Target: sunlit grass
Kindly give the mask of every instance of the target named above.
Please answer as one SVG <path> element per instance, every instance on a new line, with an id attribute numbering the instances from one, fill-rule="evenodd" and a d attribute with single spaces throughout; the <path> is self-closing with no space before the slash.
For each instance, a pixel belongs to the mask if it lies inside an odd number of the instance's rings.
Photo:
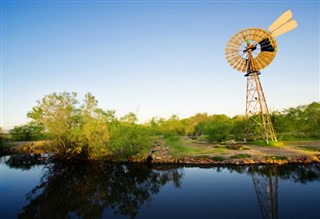
<path id="1" fill-rule="evenodd" d="M 170 148 L 172 149 L 171 152 L 173 156 L 191 156 L 203 154 L 221 154 L 226 153 L 226 150 L 221 148 L 217 148 L 207 147 L 202 148 L 190 146 L 177 145 Z"/>
<path id="2" fill-rule="evenodd" d="M 276 141 L 269 141 L 269 143 L 267 143 L 264 141 L 254 141 L 249 143 L 252 145 L 259 146 L 263 146 L 267 147 L 270 146 L 279 147 L 284 146 L 284 142 L 280 141 L 274 142 Z"/>
<path id="3" fill-rule="evenodd" d="M 233 156 L 232 156 L 229 158 L 235 159 L 239 159 L 248 158 L 252 156 L 248 154 L 238 154 Z"/>
<path id="4" fill-rule="evenodd" d="M 305 146 L 299 146 L 298 148 L 305 151 L 316 152 L 320 152 L 320 149 L 316 147 L 310 146 L 309 147 Z"/>

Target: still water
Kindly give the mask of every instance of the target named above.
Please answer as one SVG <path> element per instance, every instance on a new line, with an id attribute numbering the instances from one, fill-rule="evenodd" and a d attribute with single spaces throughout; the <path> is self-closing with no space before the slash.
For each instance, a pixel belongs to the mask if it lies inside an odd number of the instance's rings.
<path id="1" fill-rule="evenodd" d="M 163 218 L 167 219 L 174 218 L 319 218 L 320 212 L 320 164 L 277 167 L 273 166 L 250 166 L 190 167 L 166 166 L 129 165 L 115 165 L 107 163 L 49 163 L 36 156 L 11 156 L 0 157 L 0 218 L 121 218 Z"/>

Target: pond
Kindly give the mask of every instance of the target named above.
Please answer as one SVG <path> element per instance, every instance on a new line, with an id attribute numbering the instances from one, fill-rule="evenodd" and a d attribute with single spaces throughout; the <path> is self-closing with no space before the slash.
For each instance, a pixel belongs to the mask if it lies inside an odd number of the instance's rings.
<path id="1" fill-rule="evenodd" d="M 1 182 L 0 189 L 0 218 L 149 218 L 282 218 L 318 218 L 320 214 L 320 164 L 281 166 L 238 166 L 188 167 L 163 165 L 153 166 L 132 164 L 126 165 L 92 162 L 64 163 L 48 163 L 45 158 L 35 155 L 13 155 L 0 157 Z"/>

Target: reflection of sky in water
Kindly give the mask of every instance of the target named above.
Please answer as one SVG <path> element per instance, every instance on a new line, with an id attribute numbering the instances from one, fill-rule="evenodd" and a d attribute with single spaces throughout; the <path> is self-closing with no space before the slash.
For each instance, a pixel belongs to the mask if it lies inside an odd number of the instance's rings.
<path id="1" fill-rule="evenodd" d="M 171 168 L 166 168 L 159 170 L 153 170 L 151 175 L 147 167 L 135 169 L 135 167 L 123 168 L 123 174 L 117 175 L 117 167 L 110 176 L 118 176 L 122 178 L 123 176 L 134 177 L 138 175 L 139 180 L 135 181 L 141 185 L 137 186 L 128 185 L 131 189 L 138 188 L 143 188 L 146 183 L 154 183 L 159 184 L 159 191 L 152 192 L 152 185 L 147 191 L 139 190 L 124 190 L 127 191 L 150 192 L 151 197 L 144 200 L 141 206 L 137 206 L 138 213 L 136 218 L 255 218 L 262 218 L 252 176 L 245 171 L 241 174 L 236 172 L 235 169 L 228 169 L 223 167 L 203 168 L 193 168 L 189 167 L 174 169 L 183 175 L 180 179 L 180 187 L 176 187 L 172 179 L 166 180 L 161 184 L 161 174 L 168 174 L 164 177 L 172 177 Z M 304 183 L 278 177 L 278 214 L 279 218 L 315 218 L 320 212 L 319 206 L 320 200 L 320 187 L 319 176 Z M 26 199 L 26 195 L 39 184 L 43 172 L 42 165 L 34 166 L 27 170 L 10 168 L 7 164 L 1 161 L 1 198 L 0 209 L 1 217 L 6 218 L 15 218 L 17 214 L 21 213 L 24 207 L 31 204 Z M 128 218 L 128 215 L 115 214 L 113 209 L 109 207 L 101 211 L 101 215 L 105 218 Z M 93 192 L 102 192 L 97 188 L 101 185 L 104 188 L 105 183 L 113 183 L 106 181 L 101 182 L 96 185 L 87 184 Z M 75 183 L 86 183 L 90 179 L 83 180 L 81 175 L 70 175 L 76 178 Z M 77 214 L 73 208 L 65 216 L 72 218 L 77 218 Z M 278 174 L 288 172 L 291 179 L 293 175 L 286 169 L 278 170 Z M 60 176 L 53 179 L 58 181 L 51 182 L 51 186 L 58 183 L 60 186 Z M 155 179 L 151 180 L 147 177 L 142 177 L 141 174 L 148 174 Z M 56 196 L 44 196 L 44 199 L 51 200 L 51 198 Z M 36 194 L 41 194 L 46 188 L 45 186 L 43 190 L 38 190 Z M 101 180 L 106 180 L 108 177 L 101 175 Z M 97 182 L 100 177 L 99 176 L 92 181 Z M 135 193 L 130 193 L 129 196 L 134 197 Z M 97 170 L 88 168 L 89 172 Z M 93 175 L 84 173 L 88 177 Z M 68 197 L 77 197 L 77 193 L 75 196 L 65 196 Z M 319 166 L 316 174 L 319 174 Z M 94 176 L 100 173 L 94 172 Z M 120 186 L 119 192 L 123 191 Z M 296 170 L 295 175 L 300 171 Z M 70 199 L 65 202 L 72 202 Z M 47 190 L 47 192 L 52 192 L 52 190 Z"/>
<path id="2" fill-rule="evenodd" d="M 22 207 L 28 204 L 28 202 L 26 199 L 26 194 L 32 190 L 40 181 L 42 174 L 42 166 L 35 166 L 28 170 L 15 169 L 8 166 L 1 162 L 0 165 L 1 176 L 0 183 L 1 198 L 0 201 L 0 212 L 1 218 L 16 218 L 17 213 L 21 211 Z"/>
<path id="3" fill-rule="evenodd" d="M 165 185 L 157 195 L 152 203 L 152 208 L 145 208 L 140 211 L 139 214 L 143 218 L 171 218 L 260 218 L 260 212 L 256 196 L 251 177 L 250 177 L 236 173 L 230 173 L 230 170 L 224 169 L 218 173 L 216 168 L 208 168 L 204 169 L 198 168 L 185 168 L 181 189 L 175 189 L 171 184 Z M 154 215 L 154 208 L 156 208 L 158 214 Z"/>

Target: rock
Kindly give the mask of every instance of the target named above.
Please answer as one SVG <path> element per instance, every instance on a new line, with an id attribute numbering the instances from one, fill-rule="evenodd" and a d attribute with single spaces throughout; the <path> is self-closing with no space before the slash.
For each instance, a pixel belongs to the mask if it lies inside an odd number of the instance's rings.
<path id="1" fill-rule="evenodd" d="M 251 159 L 247 159 L 242 162 L 245 164 L 255 164 L 255 161 Z"/>
<path id="2" fill-rule="evenodd" d="M 230 144 L 236 144 L 236 141 L 234 140 L 228 140 L 230 141 L 226 141 L 225 143 Z"/>
<path id="3" fill-rule="evenodd" d="M 239 165 L 240 164 L 237 160 L 237 162 L 235 162 L 235 165 Z"/>

